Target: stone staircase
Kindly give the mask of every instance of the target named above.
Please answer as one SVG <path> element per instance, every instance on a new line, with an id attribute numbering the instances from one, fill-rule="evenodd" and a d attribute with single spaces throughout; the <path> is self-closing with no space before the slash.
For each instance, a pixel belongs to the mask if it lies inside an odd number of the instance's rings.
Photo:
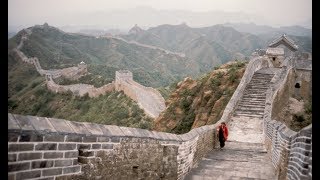
<path id="1" fill-rule="evenodd" d="M 263 124 L 262 117 L 265 106 L 266 92 L 270 84 L 271 80 L 278 68 L 266 68 L 258 71 L 254 74 L 251 80 L 245 89 L 244 94 L 237 107 L 234 115 L 227 124 L 229 131 L 229 136 L 224 148 L 220 150 L 218 141 L 215 149 L 210 152 L 186 175 L 185 180 L 204 180 L 255 179 L 259 179 L 274 180 L 278 179 L 270 158 L 264 146 Z"/>
<path id="2" fill-rule="evenodd" d="M 265 105 L 266 96 L 266 92 L 270 85 L 270 82 L 274 75 L 272 72 L 265 71 L 261 70 L 256 72 L 249 83 L 246 87 L 243 95 L 235 111 L 234 116 L 256 117 L 262 118 L 263 116 Z"/>

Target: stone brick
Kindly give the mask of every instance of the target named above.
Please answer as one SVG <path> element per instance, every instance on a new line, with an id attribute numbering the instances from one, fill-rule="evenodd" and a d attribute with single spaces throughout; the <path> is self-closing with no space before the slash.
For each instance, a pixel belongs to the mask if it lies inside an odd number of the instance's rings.
<path id="1" fill-rule="evenodd" d="M 102 144 L 102 149 L 113 149 L 113 144 Z"/>
<path id="2" fill-rule="evenodd" d="M 67 135 L 66 140 L 66 142 L 82 142 L 82 136 L 78 135 Z"/>
<path id="3" fill-rule="evenodd" d="M 79 151 L 71 151 L 69 152 L 65 152 L 64 158 L 74 158 L 78 157 L 78 155 Z"/>
<path id="4" fill-rule="evenodd" d="M 8 180 L 16 180 L 16 174 L 14 173 L 8 173 Z"/>
<path id="5" fill-rule="evenodd" d="M 65 160 L 55 160 L 55 165 L 53 166 L 57 167 L 61 167 L 70 166 L 73 164 L 73 160 L 72 159 L 69 159 Z"/>
<path id="6" fill-rule="evenodd" d="M 13 162 L 17 161 L 17 154 L 8 154 L 8 162 Z"/>
<path id="7" fill-rule="evenodd" d="M 77 147 L 77 149 L 90 149 L 91 148 L 91 144 L 78 144 Z"/>
<path id="8" fill-rule="evenodd" d="M 44 177 L 43 178 L 39 178 L 36 180 L 54 180 L 54 177 Z"/>
<path id="9" fill-rule="evenodd" d="M 25 151 L 32 151 L 34 148 L 34 144 L 24 144 L 21 143 L 17 144 L 9 144 L 9 148 L 8 151 L 10 152 Z"/>
<path id="10" fill-rule="evenodd" d="M 41 159 L 42 155 L 42 153 L 38 152 L 34 153 L 20 153 L 18 156 L 18 160 L 21 161 L 26 160 Z"/>
<path id="11" fill-rule="evenodd" d="M 97 142 L 97 137 L 95 136 L 84 136 L 83 138 L 83 142 Z"/>
<path id="12" fill-rule="evenodd" d="M 12 172 L 17 171 L 26 170 L 30 169 L 30 162 L 16 162 L 14 163 L 9 163 L 8 166 L 8 172 Z"/>
<path id="13" fill-rule="evenodd" d="M 92 149 L 101 149 L 101 144 L 92 144 Z"/>
<path id="14" fill-rule="evenodd" d="M 79 156 L 89 157 L 94 155 L 94 152 L 93 151 L 89 151 L 85 149 L 79 149 Z"/>
<path id="15" fill-rule="evenodd" d="M 43 136 L 39 134 L 35 134 L 34 132 L 29 132 L 31 133 L 22 133 L 20 136 L 19 142 L 39 142 L 43 141 Z"/>
<path id="16" fill-rule="evenodd" d="M 55 143 L 40 143 L 35 146 L 35 150 L 56 150 L 57 148 L 57 144 Z"/>
<path id="17" fill-rule="evenodd" d="M 79 164 L 80 163 L 87 164 L 94 159 L 96 158 L 94 157 L 87 157 L 79 156 L 78 159 Z"/>
<path id="18" fill-rule="evenodd" d="M 59 144 L 58 149 L 61 150 L 72 150 L 76 149 L 76 144 Z"/>
<path id="19" fill-rule="evenodd" d="M 49 134 L 44 135 L 44 141 L 57 142 L 64 142 L 64 139 L 65 135 L 61 135 L 56 133 L 53 134 L 53 133 Z"/>
<path id="20" fill-rule="evenodd" d="M 111 137 L 111 142 L 120 142 L 121 138 L 119 137 Z"/>
<path id="21" fill-rule="evenodd" d="M 44 159 L 48 159 L 61 158 L 63 157 L 63 152 L 44 152 Z"/>
<path id="22" fill-rule="evenodd" d="M 53 168 L 55 169 L 51 168 L 53 169 L 48 169 L 42 170 L 42 176 L 49 176 L 58 175 L 62 174 L 62 168 Z"/>
<path id="23" fill-rule="evenodd" d="M 8 132 L 8 142 L 17 142 L 18 140 L 18 136 L 19 138 L 20 134 L 16 132 Z"/>
<path id="24" fill-rule="evenodd" d="M 97 142 L 109 142 L 110 140 L 110 138 L 108 137 L 98 137 L 97 140 Z"/>
<path id="25" fill-rule="evenodd" d="M 41 168 L 46 168 L 53 167 L 53 160 L 41 160 L 39 161 L 33 161 L 31 166 L 33 170 L 34 169 Z"/>
<path id="26" fill-rule="evenodd" d="M 73 165 L 78 165 L 79 164 L 78 160 L 78 156 L 76 159 L 73 159 Z"/>
<path id="27" fill-rule="evenodd" d="M 67 174 L 80 172 L 81 168 L 82 167 L 78 165 L 78 166 L 69 167 L 63 168 L 63 174 Z"/>
<path id="28" fill-rule="evenodd" d="M 16 178 L 17 180 L 20 179 L 28 179 L 40 177 L 41 173 L 41 170 L 34 170 L 32 171 L 27 171 L 19 172 L 16 174 Z"/>

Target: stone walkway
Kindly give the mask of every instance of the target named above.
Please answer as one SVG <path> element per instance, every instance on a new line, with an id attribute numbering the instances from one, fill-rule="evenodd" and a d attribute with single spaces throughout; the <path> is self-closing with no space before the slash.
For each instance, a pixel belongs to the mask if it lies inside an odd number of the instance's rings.
<path id="1" fill-rule="evenodd" d="M 277 179 L 274 168 L 271 162 L 271 160 L 264 146 L 263 125 L 263 120 L 258 111 L 252 111 L 245 114 L 236 113 L 234 117 L 231 118 L 227 125 L 229 129 L 229 136 L 225 146 L 221 151 L 219 148 L 213 150 L 204 158 L 198 163 L 197 167 L 193 168 L 189 174 L 185 178 L 185 180 L 211 180 L 246 179 L 264 179 L 273 180 Z M 260 74 L 264 73 L 267 74 L 274 74 L 270 73 L 275 69 L 265 69 L 258 72 Z M 255 78 L 253 80 L 257 84 L 257 79 Z M 268 81 L 270 81 L 272 77 L 268 77 Z M 246 102 L 251 104 L 252 100 Z M 219 147 L 218 143 L 216 147 Z"/>

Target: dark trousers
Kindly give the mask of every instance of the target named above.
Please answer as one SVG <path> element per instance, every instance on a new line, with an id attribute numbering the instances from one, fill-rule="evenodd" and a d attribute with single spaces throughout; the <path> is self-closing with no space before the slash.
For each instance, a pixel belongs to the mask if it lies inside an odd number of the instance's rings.
<path id="1" fill-rule="evenodd" d="M 221 140 L 223 141 L 220 141 L 220 148 L 223 148 L 225 145 L 225 141 Z"/>

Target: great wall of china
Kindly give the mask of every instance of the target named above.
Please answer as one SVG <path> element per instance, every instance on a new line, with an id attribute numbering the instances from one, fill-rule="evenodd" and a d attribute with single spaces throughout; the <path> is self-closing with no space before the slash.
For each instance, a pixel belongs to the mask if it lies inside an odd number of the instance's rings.
<path id="1" fill-rule="evenodd" d="M 256 54 L 252 57 L 238 86 L 227 105 L 221 118 L 216 124 L 208 125 L 193 129 L 187 133 L 180 135 L 168 133 L 151 131 L 140 129 L 81 122 L 73 122 L 60 119 L 30 116 L 23 116 L 8 113 L 8 178 L 13 180 L 24 179 L 166 179 L 271 179 L 312 179 L 312 124 L 297 132 L 293 131 L 287 126 L 277 120 L 277 113 L 290 96 L 299 96 L 306 100 L 311 94 L 311 84 L 312 60 L 301 59 L 296 56 L 278 57 L 282 55 L 262 53 L 261 55 Z M 230 128 L 230 138 L 227 142 L 224 150 L 218 150 L 217 127 L 221 122 L 226 122 Z M 122 77 L 121 81 L 130 82 L 131 76 L 129 72 L 121 72 Z M 127 85 L 118 84 L 114 87 L 126 90 Z M 254 108 L 251 103 L 255 103 Z M 295 86 L 298 82 L 299 86 Z"/>
<path id="2" fill-rule="evenodd" d="M 158 117 L 160 113 L 165 109 L 165 102 L 163 97 L 157 90 L 150 87 L 145 87 L 138 83 L 133 80 L 132 73 L 128 71 L 117 71 L 115 76 L 116 81 L 102 86 L 97 88 L 92 85 L 84 84 L 60 85 L 54 82 L 54 79 L 62 76 L 68 79 L 74 80 L 78 79 L 83 76 L 87 73 L 87 65 L 82 62 L 76 67 L 71 67 L 62 69 L 46 70 L 42 69 L 42 68 L 37 57 L 28 58 L 21 50 L 24 43 L 32 33 L 32 29 L 24 29 L 24 33 L 21 38 L 19 45 L 14 50 L 17 54 L 20 59 L 26 63 L 33 64 L 40 75 L 44 75 L 46 78 L 47 88 L 52 91 L 56 93 L 68 92 L 69 91 L 75 95 L 82 96 L 86 94 L 90 97 L 96 97 L 115 90 L 119 91 L 123 91 L 126 95 L 138 103 L 139 107 L 144 110 L 147 115 L 153 118 Z M 121 72 L 127 73 L 131 73 L 131 78 L 122 80 L 122 79 Z M 47 26 L 42 28 L 48 28 Z"/>

